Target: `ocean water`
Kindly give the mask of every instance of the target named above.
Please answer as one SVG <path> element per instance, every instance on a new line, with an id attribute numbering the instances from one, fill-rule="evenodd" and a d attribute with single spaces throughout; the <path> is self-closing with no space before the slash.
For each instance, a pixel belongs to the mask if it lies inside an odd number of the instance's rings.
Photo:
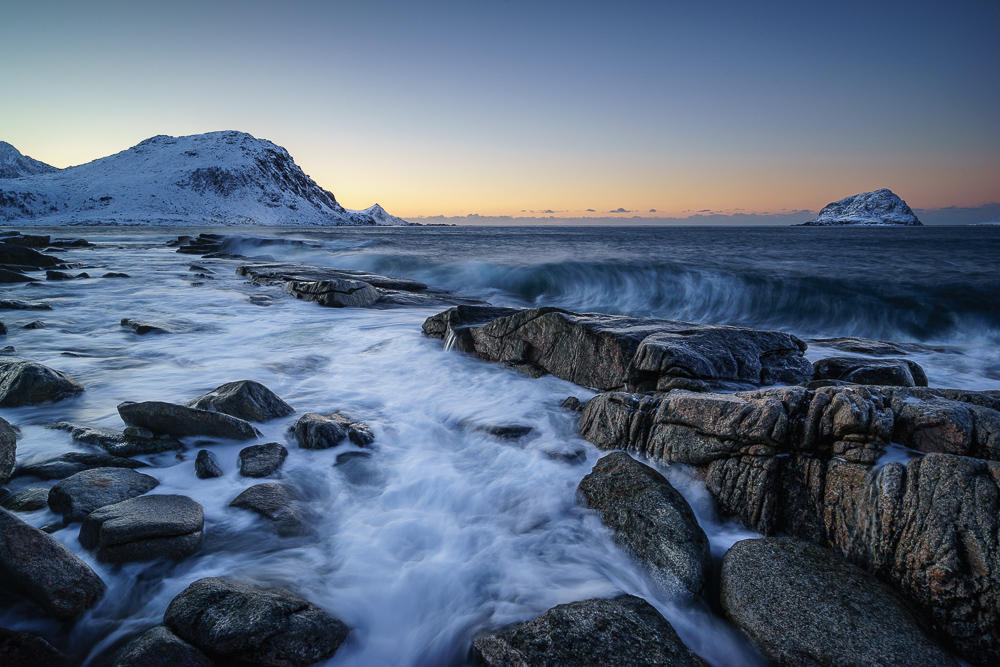
<path id="1" fill-rule="evenodd" d="M 0 287 L 2 298 L 48 301 L 54 311 L 0 311 L 17 353 L 68 373 L 87 387 L 85 394 L 58 403 L 2 410 L 0 415 L 21 428 L 17 459 L 26 462 L 81 448 L 66 433 L 43 428 L 57 419 L 122 429 L 115 405 L 126 400 L 186 401 L 224 382 L 249 378 L 266 384 L 301 413 L 343 411 L 371 425 L 376 437 L 367 466 L 334 466 L 335 457 L 354 445 L 321 451 L 299 450 L 287 437 L 294 416 L 261 425 L 265 440 L 285 442 L 290 454 L 277 479 L 296 488 L 310 514 L 311 535 L 280 539 L 265 520 L 227 505 L 243 489 L 263 480 L 242 479 L 236 470 L 237 442 L 191 441 L 187 450 L 144 457 L 160 484 L 153 492 L 188 494 L 206 508 L 206 540 L 201 552 L 179 563 L 100 564 L 78 542 L 76 524 L 53 534 L 95 568 L 109 586 L 103 601 L 76 622 L 62 627 L 15 598 L 0 597 L 0 627 L 40 632 L 85 665 L 102 665 L 125 641 L 160 622 L 170 599 L 199 577 L 231 576 L 265 585 L 286 585 L 346 622 L 354 632 L 329 665 L 465 665 L 474 633 L 537 616 L 557 604 L 625 591 L 647 598 L 669 619 L 686 643 L 715 666 L 763 664 L 752 648 L 713 611 L 670 598 L 654 588 L 638 565 L 616 548 L 595 514 L 579 507 L 575 487 L 602 454 L 578 435 L 575 414 L 557 407 L 568 394 L 588 399 L 592 392 L 553 377 L 530 379 L 509 369 L 443 350 L 442 342 L 422 337 L 419 324 L 441 308 L 331 309 L 292 299 L 277 287 L 257 287 L 233 273 L 241 262 L 177 254 L 163 242 L 198 230 L 136 227 L 40 230 L 60 237 L 83 236 L 99 245 L 60 254 L 96 277 L 109 270 L 130 273 L 133 279 L 96 279 Z M 926 368 L 932 386 L 1000 390 L 1000 228 L 836 229 L 752 228 L 435 228 L 228 229 L 227 252 L 407 277 L 500 305 L 534 305 L 780 329 L 807 339 L 849 335 L 920 344 L 910 356 Z M 754 535 L 717 515 L 709 494 L 690 469 L 660 468 L 691 502 L 718 558 L 734 542 Z M 123 316 L 176 324 L 177 334 L 137 336 L 118 326 Z M 531 426 L 533 433 L 518 443 L 495 440 L 472 426 L 513 423 Z M 226 475 L 211 481 L 194 477 L 194 453 L 204 446 L 214 451 Z M 39 527 L 58 518 L 45 510 L 19 516 Z M 584 450 L 585 462 L 565 463 L 552 453 Z M 190 264 L 211 268 L 213 280 L 194 278 Z M 840 353 L 810 344 L 810 360 Z M 9 488 L 54 484 L 20 477 Z M 305 245 L 264 242 L 264 237 L 304 241 Z M 46 322 L 44 329 L 20 328 L 34 319 Z M 272 296 L 266 307 L 249 299 Z"/>

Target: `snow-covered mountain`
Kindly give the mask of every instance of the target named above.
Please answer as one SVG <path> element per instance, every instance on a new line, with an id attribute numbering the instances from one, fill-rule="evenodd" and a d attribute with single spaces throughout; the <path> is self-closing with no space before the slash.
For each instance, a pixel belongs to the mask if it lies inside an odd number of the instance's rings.
<path id="1" fill-rule="evenodd" d="M 123 152 L 74 167 L 8 180 L 0 180 L 0 219 L 22 225 L 99 224 L 224 225 L 254 224 L 269 225 L 401 225 L 412 224 L 386 213 L 379 205 L 360 211 L 347 210 L 337 202 L 333 194 L 320 187 L 298 167 L 284 148 L 242 132 L 226 131 L 181 137 L 155 136 Z"/>
<path id="2" fill-rule="evenodd" d="M 922 226 L 922 224 L 907 204 L 890 190 L 884 188 L 871 192 L 858 194 L 829 204 L 822 209 L 816 219 L 802 224 L 801 226 Z"/>
<path id="3" fill-rule="evenodd" d="M 55 167 L 21 154 L 13 145 L 0 140 L 0 179 L 10 179 L 58 171 Z"/>

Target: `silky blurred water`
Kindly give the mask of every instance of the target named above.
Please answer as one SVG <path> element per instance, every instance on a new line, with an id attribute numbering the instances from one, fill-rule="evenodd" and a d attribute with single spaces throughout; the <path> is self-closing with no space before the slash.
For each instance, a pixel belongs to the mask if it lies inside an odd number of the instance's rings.
<path id="1" fill-rule="evenodd" d="M 592 392 L 549 376 L 533 380 L 501 366 L 475 361 L 421 335 L 420 324 L 440 308 L 330 309 L 292 299 L 277 287 L 258 287 L 234 275 L 240 261 L 181 255 L 163 242 L 190 229 L 43 229 L 57 236 L 85 236 L 98 246 L 59 253 L 95 277 L 110 270 L 130 273 L 131 279 L 95 279 L 0 287 L 2 297 L 51 303 L 54 311 L 0 311 L 18 354 L 66 372 L 87 387 L 81 396 L 52 404 L 0 410 L 0 415 L 21 428 L 17 459 L 23 462 L 77 449 L 68 433 L 42 428 L 56 419 L 122 429 L 115 406 L 123 400 L 185 401 L 228 381 L 253 378 L 271 388 L 301 413 L 342 411 L 371 425 L 376 437 L 371 460 L 335 468 L 335 457 L 354 445 L 321 451 L 300 450 L 286 436 L 295 415 L 260 426 L 266 441 L 286 442 L 290 455 L 277 477 L 304 497 L 313 533 L 298 539 L 279 538 L 265 520 L 227 505 L 241 490 L 261 481 L 237 475 L 238 443 L 188 440 L 185 452 L 142 457 L 161 484 L 153 493 L 189 495 L 206 508 L 206 545 L 181 563 L 100 564 L 78 544 L 76 524 L 53 534 L 93 566 L 110 588 L 101 602 L 72 625 L 60 626 L 14 598 L 0 598 L 0 627 L 41 632 L 83 664 L 101 665 L 124 641 L 161 622 L 168 601 L 200 576 L 232 576 L 266 585 L 286 585 L 346 622 L 354 631 L 330 665 L 464 665 L 475 632 L 534 617 L 557 604 L 625 591 L 645 597 L 666 615 L 689 646 L 715 665 L 756 664 L 757 656 L 720 618 L 654 591 L 640 567 L 618 550 L 594 514 L 579 507 L 574 489 L 602 454 L 579 437 L 575 414 L 557 407 L 568 394 L 586 399 Z M 507 305 L 557 305 L 565 308 L 778 328 L 806 337 L 858 335 L 929 345 L 912 357 L 927 368 L 932 386 L 1000 389 L 1000 359 L 997 354 L 1000 229 L 623 229 L 339 228 L 215 230 L 243 237 L 226 243 L 228 252 L 416 278 L 433 286 Z M 703 483 L 684 467 L 662 468 L 693 505 L 718 557 L 749 532 L 719 519 Z M 178 334 L 137 336 L 118 326 L 122 316 L 178 324 Z M 194 453 L 202 446 L 213 450 L 226 475 L 202 481 L 193 474 Z M 497 440 L 471 426 L 513 423 L 534 429 L 519 443 Z M 19 516 L 39 527 L 58 518 L 45 510 Z M 307 245 L 264 244 L 259 236 L 303 240 Z M 585 451 L 586 461 L 569 464 L 553 454 Z M 190 264 L 210 268 L 214 279 L 195 278 Z M 21 477 L 9 485 L 14 491 L 40 482 Z M 41 319 L 47 327 L 27 331 L 22 324 Z M 812 345 L 810 359 L 831 352 Z M 272 297 L 265 307 L 249 300 L 260 296 Z"/>

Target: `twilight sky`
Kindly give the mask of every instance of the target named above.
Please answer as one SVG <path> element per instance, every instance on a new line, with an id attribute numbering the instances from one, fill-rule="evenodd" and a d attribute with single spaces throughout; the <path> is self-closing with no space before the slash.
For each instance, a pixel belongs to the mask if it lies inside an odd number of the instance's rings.
<path id="1" fill-rule="evenodd" d="M 36 0 L 4 3 L 0 11 L 0 137 L 32 157 L 63 168 L 117 152 L 156 134 L 184 135 L 224 129 L 239 129 L 286 147 L 302 168 L 350 209 L 378 203 L 403 217 L 444 216 L 685 217 L 695 213 L 772 213 L 811 209 L 855 193 L 888 186 L 916 209 L 984 206 L 1000 199 L 1000 2 L 646 2 L 510 0 L 315 2 L 200 1 L 142 2 Z"/>

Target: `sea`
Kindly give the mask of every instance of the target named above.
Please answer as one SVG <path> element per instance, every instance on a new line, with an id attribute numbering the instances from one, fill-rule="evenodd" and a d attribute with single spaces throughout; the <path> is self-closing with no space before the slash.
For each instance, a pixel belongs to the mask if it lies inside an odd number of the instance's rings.
<path id="1" fill-rule="evenodd" d="M 13 352 L 67 373 L 87 388 L 80 396 L 44 405 L 0 409 L 0 415 L 21 429 L 16 456 L 22 464 L 85 448 L 45 424 L 60 421 L 122 429 L 116 406 L 123 401 L 187 401 L 225 382 L 248 379 L 264 383 L 301 413 L 341 411 L 371 426 L 376 438 L 364 465 L 334 466 L 337 454 L 358 449 L 352 444 L 318 452 L 296 448 L 287 431 L 298 415 L 259 425 L 266 441 L 283 442 L 290 453 L 277 478 L 300 495 L 312 529 L 306 537 L 280 538 L 264 519 L 228 505 L 242 490 L 260 481 L 238 475 L 239 443 L 192 439 L 184 451 L 143 456 L 160 485 L 151 493 L 188 495 L 205 507 L 205 543 L 198 553 L 181 561 L 104 565 L 79 544 L 77 523 L 52 533 L 98 572 L 109 588 L 102 601 L 72 624 L 58 624 L 15 597 L 0 596 L 0 627 L 40 633 L 82 665 L 107 665 L 126 642 L 160 623 L 169 601 L 199 577 L 222 576 L 293 590 L 350 625 L 351 635 L 329 666 L 466 666 L 474 634 L 536 617 L 555 605 L 624 591 L 646 598 L 669 620 L 686 644 L 713 665 L 767 664 L 715 609 L 671 598 L 654 587 L 639 565 L 617 547 L 595 513 L 580 506 L 575 488 L 603 453 L 579 437 L 576 414 L 559 406 L 568 395 L 587 400 L 594 392 L 550 376 L 536 378 L 450 350 L 421 334 L 422 321 L 444 308 L 334 309 L 296 300 L 276 286 L 257 286 L 234 273 L 243 260 L 183 255 L 165 243 L 179 235 L 214 232 L 228 235 L 222 251 L 252 258 L 361 270 L 422 281 L 433 288 L 506 306 L 555 306 L 578 312 L 598 312 L 782 330 L 807 340 L 809 360 L 844 354 L 816 340 L 845 335 L 911 344 L 908 357 L 923 366 L 933 387 L 1000 390 L 1000 227 L 842 228 L 629 227 L 177 228 L 137 227 L 22 228 L 25 233 L 86 238 L 96 246 L 57 253 L 94 278 L 0 286 L 0 298 L 48 302 L 52 311 L 0 311 Z M 691 504 L 718 560 L 735 541 L 757 536 L 719 514 L 696 470 L 675 465 L 658 467 Z M 214 452 L 225 474 L 205 481 L 194 476 L 194 454 L 203 447 Z M 170 324 L 175 333 L 139 336 L 119 326 L 123 316 Z M 475 425 L 530 425 L 532 433 L 516 442 L 494 438 Z M 60 519 L 47 509 L 18 515 L 39 528 Z M 19 476 L 7 486 L 11 490 L 55 484 Z M 111 271 L 129 273 L 129 279 L 99 278 Z M 581 451 L 583 460 L 552 455 Z M 39 319 L 45 328 L 22 328 Z"/>

